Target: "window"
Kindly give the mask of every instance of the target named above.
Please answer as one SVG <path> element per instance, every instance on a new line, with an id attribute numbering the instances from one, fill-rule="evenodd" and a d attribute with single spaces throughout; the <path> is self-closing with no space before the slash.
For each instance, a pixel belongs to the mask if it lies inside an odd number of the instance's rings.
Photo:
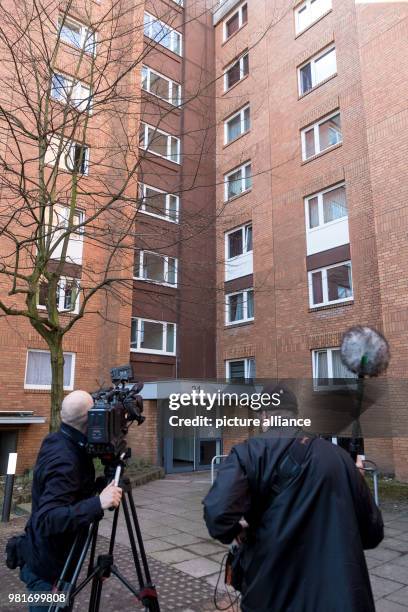
<path id="1" fill-rule="evenodd" d="M 135 278 L 173 286 L 177 286 L 177 259 L 175 258 L 148 251 L 140 250 L 138 254 L 135 266 Z"/>
<path id="2" fill-rule="evenodd" d="M 224 42 L 233 34 L 241 28 L 247 22 L 248 18 L 248 10 L 247 3 L 245 3 L 238 7 L 238 8 L 229 18 L 225 20 L 223 24 L 224 32 Z"/>
<path id="3" fill-rule="evenodd" d="M 339 348 L 325 348 L 312 351 L 312 363 L 314 383 L 315 389 L 320 389 L 335 385 L 335 380 L 347 378 L 357 378 L 357 376 L 352 372 L 342 363 Z"/>
<path id="4" fill-rule="evenodd" d="M 79 309 L 79 283 L 78 279 L 74 279 L 61 277 L 57 287 L 56 298 L 57 309 L 61 312 L 66 311 L 77 313 Z M 39 288 L 38 299 L 38 309 L 46 309 L 48 302 L 48 282 L 44 279 Z"/>
<path id="5" fill-rule="evenodd" d="M 299 91 L 300 95 L 305 94 L 320 83 L 336 73 L 337 69 L 336 60 L 336 52 L 334 47 L 331 47 L 310 60 L 298 69 L 299 81 Z"/>
<path id="6" fill-rule="evenodd" d="M 96 49 L 96 33 L 89 28 L 69 17 L 60 14 L 58 21 L 59 36 L 62 41 L 75 47 L 78 49 L 82 49 L 87 53 L 95 55 Z"/>
<path id="7" fill-rule="evenodd" d="M 141 211 L 147 214 L 153 215 L 173 222 L 178 222 L 179 206 L 179 196 L 167 193 L 145 184 L 139 184 L 141 202 Z"/>
<path id="8" fill-rule="evenodd" d="M 254 293 L 253 289 L 247 289 L 242 291 L 226 295 L 226 323 L 227 325 L 254 320 Z"/>
<path id="9" fill-rule="evenodd" d="M 139 143 L 141 148 L 179 164 L 180 162 L 180 139 L 151 126 L 141 122 L 140 131 L 140 139 Z"/>
<path id="10" fill-rule="evenodd" d="M 248 74 L 249 70 L 249 54 L 247 53 L 237 60 L 229 67 L 226 70 L 224 74 L 224 91 L 226 91 L 232 87 L 235 84 L 244 78 Z"/>
<path id="11" fill-rule="evenodd" d="M 177 106 L 181 104 L 181 86 L 179 84 L 149 68 L 150 67 L 143 66 L 142 71 L 142 88 L 146 91 L 168 102 L 173 105 Z"/>
<path id="12" fill-rule="evenodd" d="M 131 329 L 131 351 L 146 353 L 156 353 L 172 355 L 176 355 L 176 326 L 174 323 L 162 322 L 138 318 L 132 318 Z"/>
<path id="13" fill-rule="evenodd" d="M 320 18 L 323 15 L 329 11 L 332 7 L 332 0 L 307 0 L 295 9 L 295 17 L 296 33 L 298 34 Z"/>
<path id="14" fill-rule="evenodd" d="M 52 226 L 51 249 L 53 249 L 51 255 L 52 259 L 59 259 L 61 256 L 64 240 L 59 241 L 63 233 L 68 229 L 69 225 L 70 208 L 66 206 L 55 204 L 52 210 L 53 219 Z M 83 238 L 83 231 L 84 215 L 83 211 L 75 210 L 73 214 L 72 226 L 72 230 L 70 234 L 66 256 L 66 260 L 71 263 L 82 264 Z"/>
<path id="15" fill-rule="evenodd" d="M 248 224 L 226 234 L 226 259 L 229 260 L 247 253 L 253 251 L 252 236 L 252 225 Z"/>
<path id="16" fill-rule="evenodd" d="M 342 130 L 341 126 L 340 113 L 336 112 L 335 114 L 318 122 L 312 126 L 306 128 L 301 132 L 302 148 L 302 156 L 303 160 L 306 160 L 342 142 Z"/>
<path id="17" fill-rule="evenodd" d="M 348 216 L 348 211 L 346 197 L 345 185 L 341 184 L 305 198 L 306 222 L 307 229 L 311 230 Z"/>
<path id="18" fill-rule="evenodd" d="M 24 387 L 27 389 L 50 389 L 52 376 L 51 373 L 51 361 L 49 351 L 30 349 L 27 352 L 25 379 Z M 72 390 L 74 386 L 75 353 L 64 353 L 64 361 L 63 384 L 65 390 Z"/>
<path id="19" fill-rule="evenodd" d="M 246 358 L 244 359 L 234 360 L 230 360 L 226 361 L 226 377 L 229 381 L 234 382 L 243 382 L 247 383 L 255 379 L 256 373 L 256 367 L 254 358 Z"/>
<path id="20" fill-rule="evenodd" d="M 224 121 L 224 144 L 228 144 L 243 134 L 249 131 L 250 127 L 250 109 L 249 104 L 233 115 L 228 119 Z"/>
<path id="21" fill-rule="evenodd" d="M 73 106 L 81 112 L 91 110 L 91 98 L 92 96 L 90 87 L 79 81 L 77 81 L 60 73 L 54 73 L 52 77 L 51 97 L 65 104 L 69 104 Z"/>
<path id="22" fill-rule="evenodd" d="M 250 189 L 252 185 L 251 168 L 251 163 L 247 163 L 229 173 L 224 177 L 225 189 L 225 202 L 241 194 Z"/>
<path id="23" fill-rule="evenodd" d="M 174 29 L 145 11 L 144 16 L 144 34 L 155 42 L 160 44 L 177 54 L 181 56 L 182 54 L 182 35 Z"/>
<path id="24" fill-rule="evenodd" d="M 308 273 L 309 279 L 309 297 L 310 307 L 314 307 L 328 304 L 344 302 L 353 299 L 351 263 L 350 261 L 311 271 Z"/>
<path id="25" fill-rule="evenodd" d="M 57 160 L 59 168 L 71 172 L 76 172 L 80 174 L 87 175 L 89 171 L 89 147 L 86 145 L 67 140 L 57 136 L 52 136 L 45 155 L 45 163 L 54 166 Z"/>

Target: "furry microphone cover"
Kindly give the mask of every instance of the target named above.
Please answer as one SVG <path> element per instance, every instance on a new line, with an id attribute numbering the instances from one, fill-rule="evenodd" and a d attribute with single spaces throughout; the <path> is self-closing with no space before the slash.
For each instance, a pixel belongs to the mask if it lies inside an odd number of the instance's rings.
<path id="1" fill-rule="evenodd" d="M 390 357 L 390 352 L 388 343 L 382 334 L 373 328 L 362 326 L 355 326 L 346 331 L 343 337 L 341 345 L 341 359 L 345 366 L 355 373 L 359 375 L 377 376 L 388 368 Z"/>

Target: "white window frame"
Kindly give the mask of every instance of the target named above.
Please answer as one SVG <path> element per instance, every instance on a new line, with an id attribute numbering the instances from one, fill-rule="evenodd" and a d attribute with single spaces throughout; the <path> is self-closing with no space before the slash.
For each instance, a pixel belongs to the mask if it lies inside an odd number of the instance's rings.
<path id="1" fill-rule="evenodd" d="M 50 151 L 50 155 L 55 153 L 54 157 L 46 161 L 46 165 L 54 166 L 60 148 L 59 162 L 58 167 L 70 173 L 74 173 L 75 146 L 84 147 L 83 163 L 84 165 L 84 172 L 78 172 L 79 175 L 85 176 L 89 175 L 90 152 L 90 148 L 88 145 L 65 139 L 61 140 L 60 136 L 57 135 L 52 137 L 46 151 Z M 68 160 L 72 168 L 67 164 Z"/>
<path id="2" fill-rule="evenodd" d="M 157 18 L 147 11 L 144 11 L 144 34 L 156 43 L 168 49 L 177 55 L 182 56 L 183 54 L 183 37 L 180 32 L 161 20 Z M 155 40 L 154 36 L 153 27 L 153 23 L 159 23 L 164 32 L 165 27 L 170 31 L 170 46 L 166 46 L 164 43 L 165 33 L 160 40 Z M 177 51 L 177 46 L 174 42 L 179 39 L 179 46 L 180 52 Z M 150 20 L 146 23 L 146 17 Z"/>
<path id="3" fill-rule="evenodd" d="M 244 72 L 244 58 L 250 55 L 248 51 L 247 51 L 237 59 L 227 66 L 227 67 L 224 71 L 224 92 L 226 92 L 233 87 L 238 83 L 246 76 L 247 76 Z M 227 74 L 230 69 L 239 62 L 240 76 L 238 81 L 229 87 L 228 86 L 228 79 Z M 248 75 L 249 73 L 249 66 L 248 68 Z"/>
<path id="4" fill-rule="evenodd" d="M 323 6 L 321 12 L 317 13 L 314 12 L 313 7 L 312 0 L 305 0 L 304 2 L 295 7 L 294 11 L 295 19 L 295 30 L 297 35 L 304 31 L 319 20 L 322 17 L 328 13 L 332 8 L 332 0 L 323 0 Z M 302 11 L 305 7 L 308 12 L 308 17 L 306 25 L 301 27 L 299 16 Z"/>
<path id="5" fill-rule="evenodd" d="M 308 271 L 309 302 L 310 308 L 318 308 L 322 306 L 336 304 L 353 301 L 354 299 L 354 292 L 352 274 L 352 268 L 351 259 L 338 263 Z M 327 270 L 349 264 L 350 269 L 351 281 L 351 289 L 352 293 L 350 297 L 342 298 L 329 301 L 328 297 L 328 293 Z M 323 302 L 315 304 L 313 302 L 313 291 L 312 274 L 318 272 L 322 272 Z"/>
<path id="6" fill-rule="evenodd" d="M 337 110 L 329 115 L 328 115 L 321 119 L 317 122 L 302 129 L 301 132 L 302 160 L 306 161 L 313 158 L 321 153 L 329 151 L 343 142 L 343 136 L 341 122 L 341 115 L 340 110 Z M 319 126 L 337 115 L 340 117 L 341 135 L 341 139 L 339 142 L 332 145 L 324 149 L 320 149 L 320 143 Z M 314 132 L 315 153 L 307 158 L 306 156 L 306 132 L 310 131 L 312 128 Z"/>
<path id="7" fill-rule="evenodd" d="M 144 65 L 141 72 L 142 82 L 142 89 L 147 92 L 159 99 L 164 100 L 173 106 L 181 106 L 181 84 L 173 80 L 159 72 L 145 65 Z M 152 73 L 168 82 L 169 86 L 169 98 L 164 98 L 158 95 L 150 90 L 150 82 Z M 178 91 L 177 104 L 174 104 L 173 99 L 173 90 L 174 86 L 178 87 Z M 146 71 L 147 75 L 146 81 L 147 85 L 147 89 L 143 88 L 143 72 Z"/>
<path id="8" fill-rule="evenodd" d="M 324 212 L 323 199 L 324 195 L 342 187 L 346 190 L 345 181 L 342 182 L 325 189 L 315 193 L 304 198 L 305 208 L 305 216 L 307 232 L 311 233 L 320 230 L 324 227 L 327 227 L 347 218 L 348 218 L 348 213 L 332 221 L 324 222 Z M 310 224 L 309 203 L 313 198 L 318 198 L 318 210 L 319 224 L 311 229 Z M 346 194 L 346 205 L 347 203 L 347 192 Z"/>
<path id="9" fill-rule="evenodd" d="M 224 201 L 227 202 L 236 198 L 246 193 L 251 190 L 252 186 L 252 165 L 251 161 L 249 161 L 235 168 L 224 175 Z M 243 190 L 239 193 L 229 198 L 228 192 L 229 178 L 234 174 L 240 171 L 241 177 L 240 181 L 242 186 L 246 179 L 245 174 L 245 170 L 247 167 L 251 167 L 251 171 L 250 176 L 251 185 Z"/>
<path id="10" fill-rule="evenodd" d="M 77 20 L 68 15 L 60 15 L 58 16 L 57 27 L 58 35 L 61 42 L 79 50 L 83 50 L 87 54 L 94 56 L 96 55 L 97 34 L 95 30 L 93 30 Z M 66 40 L 62 37 L 62 23 L 66 26 L 71 23 L 79 28 L 81 32 L 80 37 L 81 37 L 80 46 L 75 45 L 72 41 Z"/>
<path id="11" fill-rule="evenodd" d="M 245 289 L 226 294 L 225 315 L 225 325 L 230 326 L 237 325 L 245 322 L 249 322 L 254 320 L 254 316 L 248 318 L 248 293 L 252 292 L 253 296 L 253 307 L 254 305 L 254 291 L 253 287 Z M 237 295 L 243 294 L 243 318 L 239 320 L 229 321 L 229 314 L 230 298 Z"/>
<path id="12" fill-rule="evenodd" d="M 335 384 L 333 382 L 333 380 L 339 380 L 333 378 L 333 352 L 336 351 L 340 352 L 340 347 L 323 347 L 321 348 L 312 350 L 312 368 L 313 384 L 314 390 L 325 390 L 334 388 L 339 387 L 339 388 L 343 385 Z M 328 380 L 332 379 L 332 382 L 327 385 L 319 385 L 318 380 L 323 376 L 319 376 L 318 367 L 318 354 L 322 352 L 327 352 L 327 367 L 328 373 L 327 378 Z M 358 376 L 350 371 L 349 376 L 343 378 L 355 379 L 357 384 Z M 348 382 L 348 386 L 352 385 Z"/>
<path id="13" fill-rule="evenodd" d="M 62 104 L 68 104 L 68 97 L 70 98 L 69 105 L 79 112 L 86 112 L 91 114 L 92 108 L 92 90 L 89 85 L 81 81 L 76 81 L 71 77 L 61 72 L 55 71 L 51 77 L 51 98 L 56 101 Z M 53 83 L 54 76 L 62 78 L 64 81 L 64 91 L 62 95 L 56 96 L 53 95 L 54 86 Z M 74 100 L 79 100 L 79 102 L 75 104 Z M 82 94 L 85 90 L 85 95 Z M 80 108 L 84 106 L 86 108 Z"/>
<path id="14" fill-rule="evenodd" d="M 299 96 L 303 96 L 307 94 L 320 84 L 337 74 L 337 60 L 336 47 L 333 43 L 327 47 L 311 58 L 309 59 L 298 67 L 298 88 Z M 333 50 L 334 52 L 336 68 L 335 71 L 320 81 L 316 81 L 316 63 L 324 56 L 332 52 Z M 311 78 L 312 84 L 311 88 L 304 92 L 302 92 L 301 75 L 301 70 L 310 63 L 311 65 Z"/>
<path id="15" fill-rule="evenodd" d="M 140 212 L 147 215 L 168 221 L 172 223 L 179 223 L 180 199 L 179 195 L 172 194 L 147 184 L 143 183 L 139 183 L 139 185 L 141 192 L 140 196 L 142 200 L 140 208 Z M 146 204 L 144 200 L 147 196 L 146 195 L 147 188 L 155 191 L 158 193 L 165 194 L 166 198 L 166 215 L 160 215 L 160 214 L 151 212 L 146 210 Z M 176 212 L 176 217 L 173 219 L 169 213 L 170 209 L 170 197 L 176 198 L 177 205 Z"/>
<path id="16" fill-rule="evenodd" d="M 79 279 L 70 277 L 61 277 L 58 286 L 58 302 L 57 306 L 58 312 L 65 312 L 71 314 L 76 314 L 79 312 L 80 294 L 80 283 Z M 74 280 L 77 284 L 77 294 L 75 302 L 75 305 L 73 309 L 66 309 L 64 305 L 65 301 L 65 289 L 67 282 L 70 282 Z M 47 307 L 38 303 L 37 305 L 37 309 L 46 311 Z"/>
<path id="17" fill-rule="evenodd" d="M 155 320 L 147 319 L 143 317 L 132 317 L 132 320 L 137 320 L 137 336 L 136 340 L 137 344 L 137 347 L 130 347 L 130 352 L 144 353 L 149 354 L 158 354 L 174 356 L 176 355 L 177 339 L 177 324 L 175 323 Z M 165 350 L 148 349 L 142 348 L 140 346 L 142 339 L 142 333 L 141 329 L 142 325 L 142 321 L 144 322 L 161 324 L 163 328 L 162 347 L 167 347 L 167 325 L 173 325 L 174 329 L 174 348 L 173 352 L 169 352 Z"/>
<path id="18" fill-rule="evenodd" d="M 249 114 L 249 125 L 248 129 L 245 129 L 245 111 L 250 110 L 250 104 L 246 104 L 246 105 L 232 115 L 228 117 L 228 118 L 224 120 L 224 146 L 233 142 L 241 136 L 249 132 L 251 127 L 250 124 L 251 119 Z M 240 134 L 236 137 L 228 141 L 228 127 L 229 123 L 237 117 L 240 117 Z"/>
<path id="19" fill-rule="evenodd" d="M 225 233 L 225 260 L 230 262 L 248 253 L 253 252 L 253 234 L 252 237 L 252 249 L 250 250 L 247 249 L 246 231 L 250 226 L 252 229 L 252 223 L 248 223 L 241 226 L 235 228 Z M 240 254 L 230 258 L 229 255 L 229 235 L 239 231 L 240 229 L 243 235 L 242 241 L 243 247 L 243 252 Z"/>
<path id="20" fill-rule="evenodd" d="M 143 134 L 143 144 L 139 145 L 142 149 L 152 154 L 167 160 L 173 163 L 180 165 L 181 163 L 181 142 L 180 138 L 161 130 L 156 127 L 144 122 L 141 122 L 144 131 Z M 153 131 L 153 134 L 161 134 L 167 137 L 167 156 L 163 155 L 152 150 L 148 148 L 149 138 L 149 130 Z M 177 144 L 177 160 L 171 158 L 171 139 L 175 140 Z"/>
<path id="21" fill-rule="evenodd" d="M 177 287 L 178 275 L 178 259 L 174 257 L 166 255 L 161 254 L 150 250 L 143 249 L 138 252 L 139 261 L 137 266 L 134 267 L 138 269 L 138 274 L 133 277 L 137 280 L 170 287 Z M 149 278 L 143 277 L 144 257 L 145 252 L 161 258 L 163 262 L 163 266 L 164 278 L 168 280 L 169 272 L 169 260 L 174 260 L 174 270 L 175 282 L 171 283 L 167 280 L 162 282 Z"/>
<path id="22" fill-rule="evenodd" d="M 244 380 L 250 380 L 249 374 L 250 372 L 250 361 L 253 361 L 255 364 L 255 379 L 256 377 L 256 362 L 255 357 L 245 357 L 247 358 L 230 359 L 225 361 L 225 368 L 226 378 L 228 382 L 233 382 L 233 379 L 230 378 L 230 365 L 231 363 L 244 361 Z"/>
<path id="23" fill-rule="evenodd" d="M 39 353 L 45 353 L 50 354 L 50 351 L 41 349 L 34 349 L 28 348 L 26 355 L 26 362 L 24 382 L 24 389 L 41 390 L 50 390 L 52 385 L 42 385 L 30 384 L 26 383 L 26 379 L 27 375 L 28 367 L 29 354 L 34 352 Z M 64 351 L 63 355 L 72 355 L 71 364 L 71 371 L 70 382 L 68 386 L 63 386 L 64 390 L 71 391 L 74 389 L 75 370 L 76 358 L 76 353 L 68 351 Z"/>
<path id="24" fill-rule="evenodd" d="M 246 1 L 240 5 L 224 19 L 223 24 L 223 42 L 225 42 L 231 37 L 227 35 L 227 24 L 238 12 L 238 16 L 239 26 L 237 32 L 243 27 L 244 23 L 248 23 L 243 21 L 243 8 L 246 4 L 248 13 L 248 2 Z"/>

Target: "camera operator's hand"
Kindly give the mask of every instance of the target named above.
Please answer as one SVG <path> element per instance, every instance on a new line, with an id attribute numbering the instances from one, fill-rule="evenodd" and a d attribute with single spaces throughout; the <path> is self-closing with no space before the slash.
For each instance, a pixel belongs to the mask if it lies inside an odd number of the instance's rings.
<path id="1" fill-rule="evenodd" d="M 104 510 L 110 508 L 115 508 L 119 506 L 121 500 L 122 494 L 122 489 L 114 484 L 113 480 L 101 493 L 99 496 L 102 509 Z"/>

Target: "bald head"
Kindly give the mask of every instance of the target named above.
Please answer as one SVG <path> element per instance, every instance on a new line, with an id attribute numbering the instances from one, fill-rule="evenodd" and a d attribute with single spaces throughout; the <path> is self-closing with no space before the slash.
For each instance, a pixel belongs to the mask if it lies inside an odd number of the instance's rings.
<path id="1" fill-rule="evenodd" d="M 87 425 L 87 416 L 89 411 L 93 404 L 93 400 L 90 394 L 81 390 L 75 390 L 66 396 L 62 402 L 61 413 L 61 421 L 77 429 L 83 433 L 86 433 Z"/>

